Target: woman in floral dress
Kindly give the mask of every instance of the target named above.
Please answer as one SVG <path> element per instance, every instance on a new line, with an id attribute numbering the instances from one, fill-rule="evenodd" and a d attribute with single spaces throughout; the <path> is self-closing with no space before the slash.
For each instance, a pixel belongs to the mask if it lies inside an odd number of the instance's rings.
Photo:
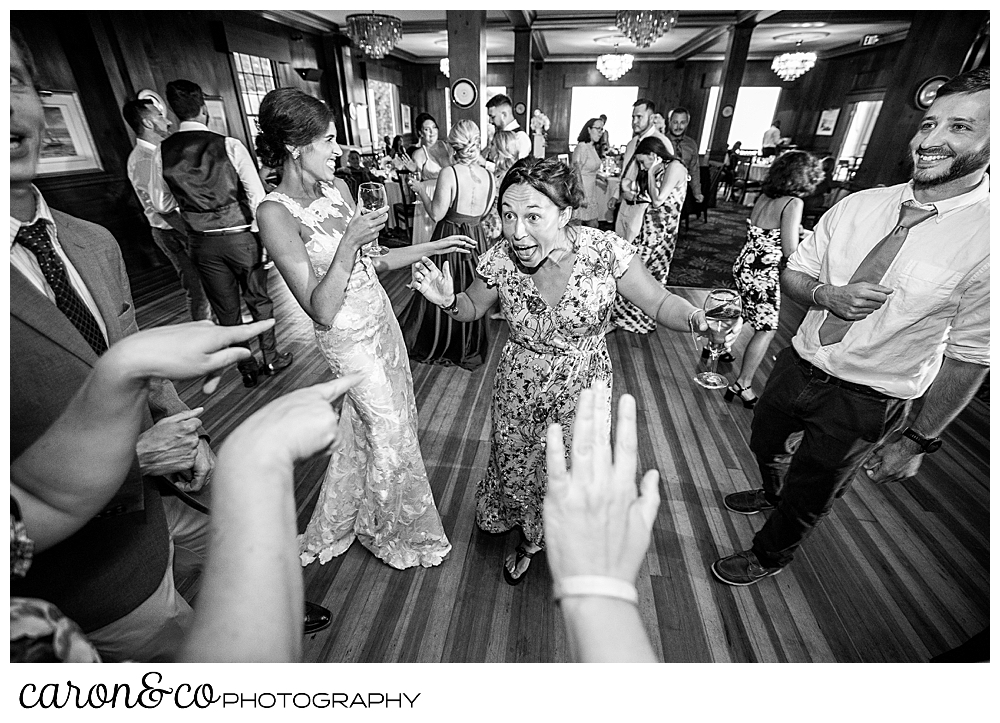
<path id="1" fill-rule="evenodd" d="M 789 151 L 778 157 L 772 164 L 762 185 L 762 191 L 747 221 L 747 240 L 733 267 L 735 285 L 741 296 L 744 318 L 753 328 L 753 335 L 748 343 L 737 378 L 726 390 L 725 399 L 730 402 L 738 395 L 745 408 L 752 408 L 758 399 L 752 390 L 753 378 L 777 329 L 780 304 L 780 273 L 799 242 L 804 201 L 824 178 L 822 166 L 816 158 L 804 151 Z"/>
<path id="2" fill-rule="evenodd" d="M 547 484 L 545 452 L 546 429 L 553 422 L 562 426 L 566 449 L 571 449 L 571 432 L 579 392 L 599 379 L 607 382 L 607 404 L 611 401 L 612 368 L 605 340 L 613 303 L 619 292 L 667 327 L 678 331 L 707 330 L 703 312 L 659 285 L 640 262 L 634 247 L 613 233 L 570 224 L 572 213 L 584 199 L 577 175 L 570 166 L 553 158 L 542 160 L 532 158 L 519 160 L 504 177 L 499 193 L 504 238 L 483 255 L 477 267 L 478 276 L 464 292 L 455 292 L 448 263 L 440 271 L 427 257 L 414 266 L 415 286 L 425 297 L 459 320 L 479 319 L 497 300 L 510 328 L 510 337 L 501 353 L 492 399 L 492 441 L 487 474 L 477 487 L 477 525 L 492 534 L 521 529 L 520 541 L 506 556 L 502 574 L 511 585 L 521 582 L 533 555 L 543 548 L 542 504 Z"/>
<path id="3" fill-rule="evenodd" d="M 649 136 L 641 141 L 636 148 L 635 158 L 640 167 L 639 183 L 640 193 L 648 196 L 650 202 L 644 215 L 640 233 L 636 242 L 642 261 L 659 284 L 666 285 L 676 245 L 681 212 L 688 183 L 688 174 L 683 164 L 668 151 L 660 138 Z M 613 322 L 616 327 L 635 333 L 647 334 L 655 330 L 656 321 L 620 295 L 613 310 Z"/>
<path id="4" fill-rule="evenodd" d="M 375 555 L 394 568 L 438 565 L 451 549 L 436 508 L 418 445 L 416 407 L 406 350 L 391 305 L 377 277 L 377 271 L 405 267 L 428 253 L 437 254 L 462 249 L 467 254 L 475 244 L 468 237 L 449 237 L 414 247 L 397 248 L 374 260 L 359 250 L 376 239 L 387 218 L 387 209 L 358 215 L 346 186 L 333 175 L 341 152 L 330 110 L 322 102 L 292 88 L 270 91 L 260 105 L 257 151 L 264 164 L 283 167 L 282 182 L 258 206 L 257 217 L 263 242 L 294 297 L 314 322 L 316 342 L 334 374 L 360 373 L 364 379 L 346 395 L 340 424 L 342 440 L 334 447 L 319 499 L 300 542 L 300 556 L 303 566 L 318 558 L 322 564 L 345 552 L 356 538 Z"/>

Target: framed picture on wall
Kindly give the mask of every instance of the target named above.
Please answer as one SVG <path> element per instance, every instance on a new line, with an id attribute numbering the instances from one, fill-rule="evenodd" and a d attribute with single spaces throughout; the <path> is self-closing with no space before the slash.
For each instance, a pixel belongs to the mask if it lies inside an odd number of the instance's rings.
<path id="1" fill-rule="evenodd" d="M 45 122 L 37 171 L 37 176 L 46 176 L 104 170 L 94 140 L 76 92 L 72 91 L 47 91 L 41 95 Z"/>
<path id="2" fill-rule="evenodd" d="M 832 136 L 840 113 L 840 108 L 835 108 L 822 111 L 816 131 L 816 135 L 823 136 Z"/>
<path id="3" fill-rule="evenodd" d="M 411 110 L 410 106 L 406 104 L 400 104 L 401 120 L 401 131 L 404 135 L 410 133 L 412 129 Z"/>
<path id="4" fill-rule="evenodd" d="M 209 129 L 217 133 L 228 136 L 229 132 L 227 120 L 223 101 L 221 97 L 215 96 L 204 96 L 205 104 L 208 112 L 209 118 L 207 125 Z"/>

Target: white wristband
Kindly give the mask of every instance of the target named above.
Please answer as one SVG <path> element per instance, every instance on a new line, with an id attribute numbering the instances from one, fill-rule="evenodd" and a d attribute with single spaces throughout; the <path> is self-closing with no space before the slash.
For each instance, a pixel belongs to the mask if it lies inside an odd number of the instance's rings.
<path id="1" fill-rule="evenodd" d="M 638 595 L 635 586 L 621 579 L 612 577 L 583 575 L 567 577 L 554 581 L 554 599 L 558 601 L 565 597 L 578 596 L 597 596 L 621 599 L 636 605 L 638 604 Z"/>

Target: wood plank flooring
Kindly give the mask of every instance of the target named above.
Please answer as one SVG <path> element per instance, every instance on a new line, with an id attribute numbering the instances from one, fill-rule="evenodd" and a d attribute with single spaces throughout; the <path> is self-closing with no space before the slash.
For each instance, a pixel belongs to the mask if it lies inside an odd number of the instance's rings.
<path id="1" fill-rule="evenodd" d="M 746 548 L 764 519 L 731 514 L 721 505 L 724 494 L 759 484 L 755 463 L 747 446 L 752 412 L 690 381 L 700 359 L 690 336 L 660 330 L 646 337 L 617 332 L 608 337 L 615 373 L 614 396 L 629 392 L 637 399 L 641 469 L 660 469 L 662 503 L 638 586 L 643 619 L 660 659 L 673 662 L 817 661 L 857 662 L 922 661 L 960 644 L 989 625 L 989 409 L 977 399 L 950 428 L 942 451 L 926 459 L 916 479 L 880 487 L 859 479 L 782 574 L 750 588 L 733 588 L 715 582 L 708 567 L 719 556 Z M 414 364 L 413 369 L 422 451 L 444 526 L 455 549 L 439 568 L 398 571 L 383 564 L 358 544 L 332 562 L 304 567 L 306 597 L 334 610 L 333 626 L 305 640 L 304 655 L 308 662 L 565 662 L 568 650 L 558 610 L 551 600 L 551 579 L 544 555 L 536 558 L 523 585 L 508 587 L 499 574 L 508 539 L 479 531 L 474 524 L 474 491 L 489 459 L 490 397 L 499 351 L 508 334 L 504 322 L 491 321 L 492 343 L 488 363 L 476 371 Z M 192 406 L 205 406 L 202 418 L 216 445 L 251 412 L 288 390 L 330 378 L 330 372 L 314 344 L 311 325 L 275 271 L 270 278 L 281 348 L 296 354 L 292 368 L 254 389 L 244 390 L 235 369 L 227 372 L 217 393 L 206 399 L 196 384 L 178 385 L 182 397 Z M 303 461 L 297 469 L 295 494 L 300 529 L 304 528 L 316 500 L 327 459 Z M 144 327 L 184 321 L 184 303 L 179 289 L 139 308 L 139 323 Z M 397 307 L 406 299 L 405 275 L 397 272 L 382 280 Z M 786 319 L 771 352 L 786 344 L 791 330 Z M 760 390 L 772 363 L 770 352 L 754 385 Z M 700 304 L 704 291 L 679 288 L 678 292 Z M 738 356 L 750 333 L 745 331 L 735 350 Z"/>

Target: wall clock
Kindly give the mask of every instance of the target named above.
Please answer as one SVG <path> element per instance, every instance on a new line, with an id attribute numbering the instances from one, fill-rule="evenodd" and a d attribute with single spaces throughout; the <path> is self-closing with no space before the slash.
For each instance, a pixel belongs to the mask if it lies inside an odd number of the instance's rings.
<path id="1" fill-rule="evenodd" d="M 732 116 L 734 112 L 734 107 L 731 105 L 725 105 L 721 110 L 721 116 L 728 118 Z"/>
<path id="2" fill-rule="evenodd" d="M 950 79 L 945 76 L 933 76 L 922 82 L 917 89 L 914 96 L 914 103 L 917 108 L 925 111 L 930 107 L 936 96 L 938 89 Z"/>
<path id="3" fill-rule="evenodd" d="M 348 103 L 348 111 L 349 115 L 352 120 L 357 120 L 358 114 L 357 104 L 353 103 Z"/>
<path id="4" fill-rule="evenodd" d="M 526 112 L 526 105 L 522 102 L 518 102 L 514 107 L 515 114 L 520 115 L 524 115 Z"/>
<path id="5" fill-rule="evenodd" d="M 466 78 L 462 78 L 455 81 L 451 87 L 451 94 L 452 102 L 457 106 L 461 108 L 469 108 L 475 104 L 478 96 L 478 91 L 476 85 L 472 80 Z"/>

